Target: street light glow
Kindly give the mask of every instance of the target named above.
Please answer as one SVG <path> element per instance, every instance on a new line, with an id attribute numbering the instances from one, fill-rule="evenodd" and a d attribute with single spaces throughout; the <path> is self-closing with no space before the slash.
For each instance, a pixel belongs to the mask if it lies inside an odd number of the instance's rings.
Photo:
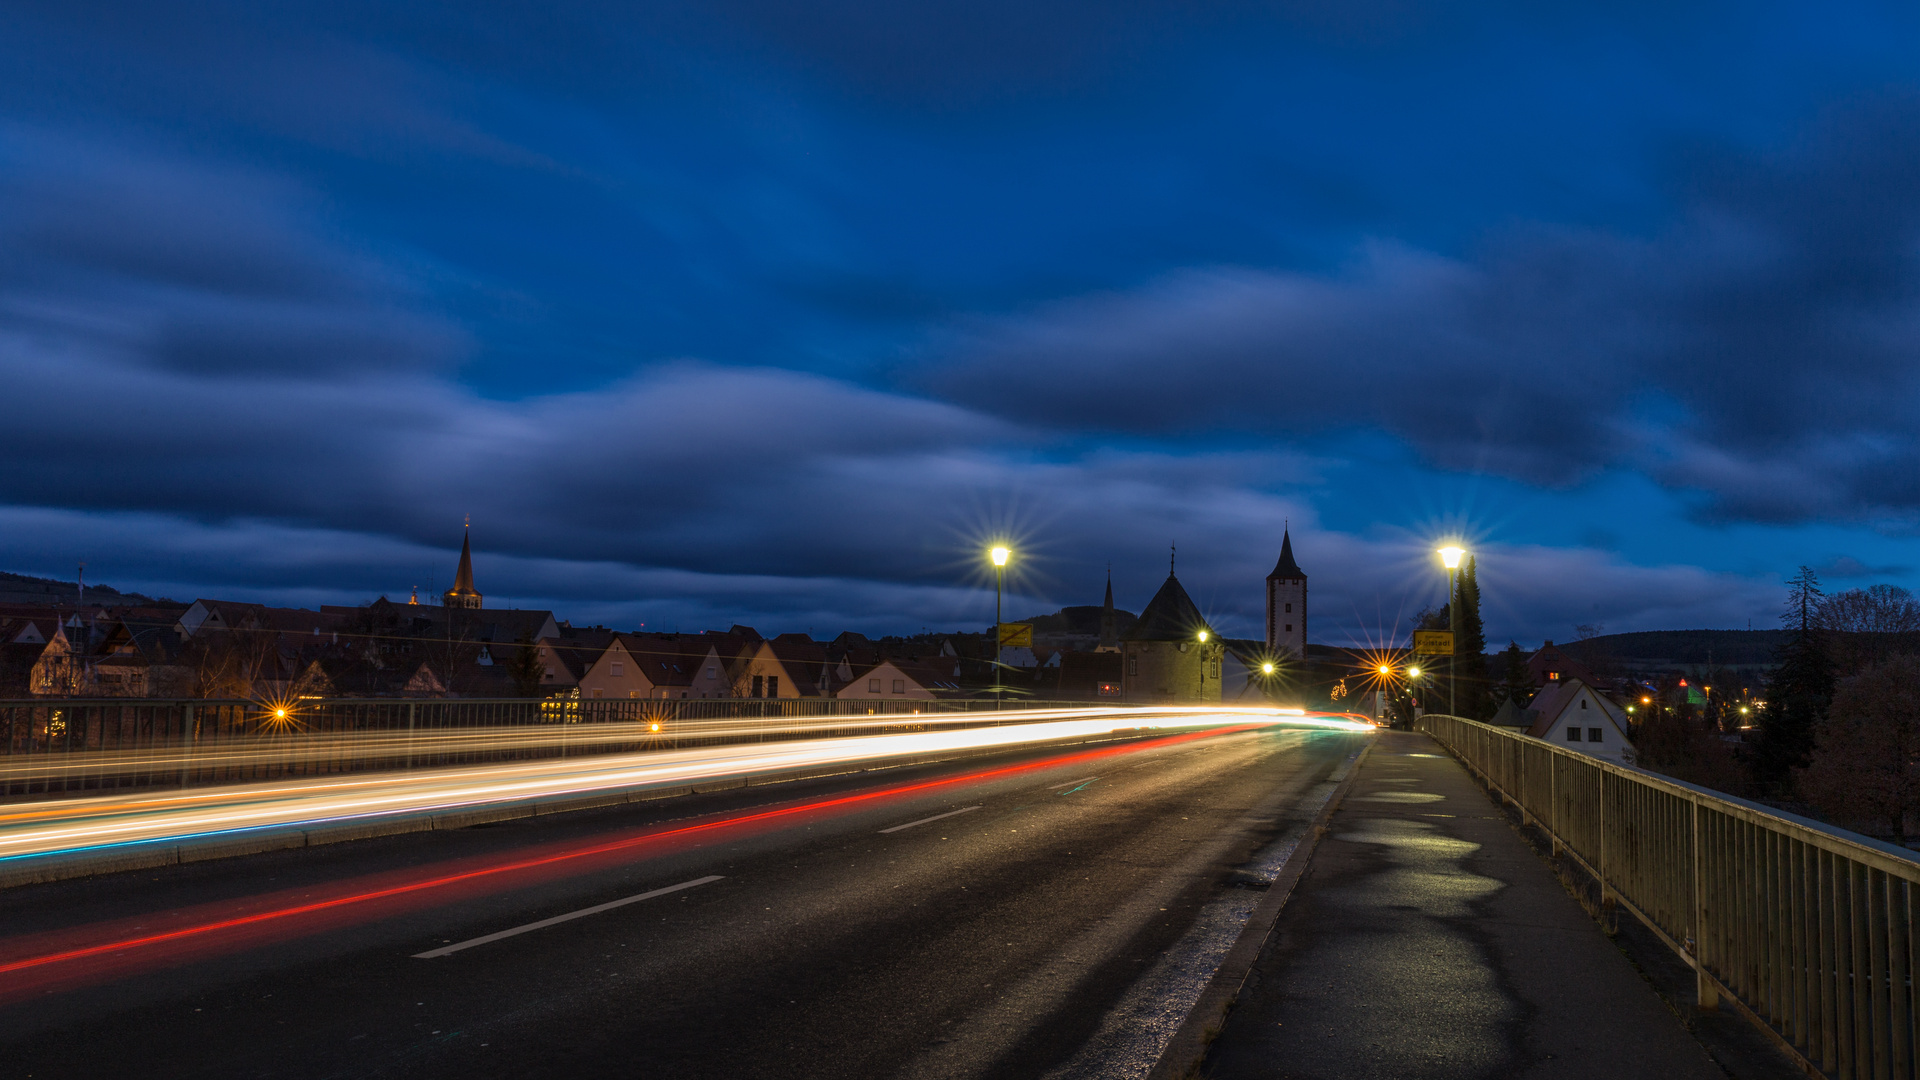
<path id="1" fill-rule="evenodd" d="M 1417 667 L 1410 667 L 1407 674 L 1411 677 L 1417 678 L 1421 674 L 1421 670 Z"/>
<path id="2" fill-rule="evenodd" d="M 1198 639 L 1201 643 L 1205 643 L 1209 638 L 1209 632 L 1205 630 L 1201 630 L 1198 634 Z"/>
<path id="3" fill-rule="evenodd" d="M 1461 559 L 1465 553 L 1464 549 L 1451 545 L 1437 549 L 1442 558 L 1445 567 L 1449 569 L 1455 569 L 1459 566 Z"/>
<path id="4" fill-rule="evenodd" d="M 996 546 L 991 549 L 990 554 L 994 566 L 1003 567 L 1007 564 L 1010 553 L 1009 548 L 1002 546 Z"/>
<path id="5" fill-rule="evenodd" d="M 1263 674 L 1272 675 L 1276 670 L 1274 662 L 1268 661 L 1261 664 L 1261 670 Z"/>
<path id="6" fill-rule="evenodd" d="M 1390 666 L 1382 664 L 1378 669 L 1379 674 L 1384 676 L 1391 675 L 1392 670 Z"/>

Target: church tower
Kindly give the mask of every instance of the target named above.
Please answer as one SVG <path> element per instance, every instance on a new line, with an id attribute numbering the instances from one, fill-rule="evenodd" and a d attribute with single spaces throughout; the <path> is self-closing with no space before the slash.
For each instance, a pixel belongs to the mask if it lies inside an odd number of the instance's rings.
<path id="1" fill-rule="evenodd" d="M 482 607 L 482 595 L 474 588 L 471 558 L 469 525 L 467 534 L 463 538 L 463 545 L 454 586 L 444 594 L 444 603 L 447 608 L 478 609 Z"/>
<path id="2" fill-rule="evenodd" d="M 1266 638 L 1269 651 L 1277 655 L 1289 654 L 1304 661 L 1307 636 L 1307 577 L 1295 560 L 1291 547 L 1290 530 L 1285 530 L 1279 561 L 1266 580 Z"/>
<path id="3" fill-rule="evenodd" d="M 1108 577 L 1099 628 L 1099 641 L 1095 652 L 1120 652 L 1116 615 L 1113 600 L 1111 577 L 1111 567 L 1109 567 Z"/>

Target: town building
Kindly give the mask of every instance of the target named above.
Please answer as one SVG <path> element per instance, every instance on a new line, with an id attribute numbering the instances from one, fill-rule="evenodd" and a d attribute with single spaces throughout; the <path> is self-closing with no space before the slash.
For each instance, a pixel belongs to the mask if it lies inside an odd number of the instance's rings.
<path id="1" fill-rule="evenodd" d="M 1122 697 L 1131 703 L 1216 703 L 1220 701 L 1224 646 L 1170 569 L 1169 576 L 1133 625 L 1120 637 L 1123 662 Z"/>
<path id="2" fill-rule="evenodd" d="M 1577 678 L 1562 678 L 1538 694 L 1526 710 L 1531 720 L 1527 734 L 1570 750 L 1623 764 L 1633 763 L 1633 747 L 1628 737 L 1626 718 L 1620 707 Z"/>
<path id="3" fill-rule="evenodd" d="M 1283 529 L 1283 541 L 1278 561 L 1266 581 L 1266 642 L 1269 652 L 1276 658 L 1290 656 L 1296 661 L 1304 661 L 1306 657 L 1307 627 L 1307 576 L 1297 563 L 1291 547 L 1290 529 Z"/>

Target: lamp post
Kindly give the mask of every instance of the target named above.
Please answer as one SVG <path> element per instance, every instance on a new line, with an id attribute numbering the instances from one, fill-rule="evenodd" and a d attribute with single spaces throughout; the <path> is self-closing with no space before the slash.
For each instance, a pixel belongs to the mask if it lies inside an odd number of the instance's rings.
<path id="1" fill-rule="evenodd" d="M 1003 693 L 1001 667 L 1002 613 L 1002 601 L 1004 569 L 1010 556 L 1010 550 L 1004 546 L 994 546 L 989 553 L 995 569 L 996 583 L 996 619 L 994 628 L 992 661 L 994 672 L 994 693 L 997 709 L 1003 702 Z"/>
<path id="2" fill-rule="evenodd" d="M 1450 650 L 1448 658 L 1449 715 L 1457 715 L 1457 673 L 1458 657 L 1457 652 L 1460 617 L 1458 599 L 1456 592 L 1456 575 L 1458 566 L 1465 551 L 1460 547 L 1451 545 L 1437 549 L 1447 570 L 1448 588 L 1449 632 L 1454 643 L 1454 649 Z"/>

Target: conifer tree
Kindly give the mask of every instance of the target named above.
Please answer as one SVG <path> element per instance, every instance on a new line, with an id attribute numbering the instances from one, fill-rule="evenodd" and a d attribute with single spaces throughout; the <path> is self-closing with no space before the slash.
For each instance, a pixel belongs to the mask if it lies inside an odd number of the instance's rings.
<path id="1" fill-rule="evenodd" d="M 1454 669 L 1458 681 L 1458 714 L 1473 719 L 1489 719 L 1494 707 L 1485 658 L 1486 644 L 1480 610 L 1480 596 L 1477 581 L 1477 560 L 1470 555 L 1456 579 L 1455 593 L 1450 602 L 1459 610 L 1458 629 L 1454 646 Z"/>
<path id="2" fill-rule="evenodd" d="M 1779 665 L 1769 679 L 1766 706 L 1760 716 L 1751 762 L 1755 781 L 1769 790 L 1782 791 L 1793 769 L 1806 767 L 1813 745 L 1815 727 L 1825 716 L 1835 688 L 1834 675 L 1817 616 L 1819 602 L 1823 595 L 1814 572 L 1804 565 L 1788 582 L 1789 596 L 1781 621 L 1794 634 L 1777 654 Z"/>
<path id="3" fill-rule="evenodd" d="M 1510 640 L 1508 648 L 1502 652 L 1502 678 L 1496 689 L 1496 697 L 1513 700 L 1517 706 L 1526 706 L 1535 690 L 1526 664 L 1528 656 L 1515 641 Z"/>

